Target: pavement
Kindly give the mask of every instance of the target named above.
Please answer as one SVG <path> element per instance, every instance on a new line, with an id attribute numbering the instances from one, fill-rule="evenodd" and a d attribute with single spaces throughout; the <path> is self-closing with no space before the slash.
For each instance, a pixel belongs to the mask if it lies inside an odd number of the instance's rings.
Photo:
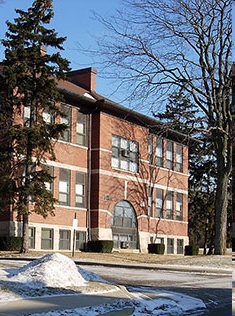
<path id="1" fill-rule="evenodd" d="M 111 304 L 120 299 L 130 299 L 131 295 L 124 286 L 117 286 L 114 291 L 94 294 L 84 294 L 60 296 L 44 297 L 39 297 L 35 298 L 18 300 L 9 302 L 0 305 L 0 316 L 27 316 L 33 314 L 59 310 L 60 311 L 67 309 L 72 309 L 98 305 L 103 304 Z M 118 263 L 86 261 L 74 259 L 75 263 L 78 264 L 96 265 L 115 266 L 129 268 L 167 270 L 169 270 L 206 273 L 232 274 L 228 269 L 203 266 L 172 265 L 156 264 L 125 263 L 122 264 Z M 131 316 L 134 310 L 132 307 L 128 307 L 121 310 L 117 310 L 102 314 L 104 316 Z M 26 260 L 30 261 L 36 258 L 34 257 L 26 257 L 24 258 L 20 257 L 19 260 Z M 0 259 L 5 259 L 15 260 L 18 258 L 6 257 L 0 257 Z"/>
<path id="2" fill-rule="evenodd" d="M 119 287 L 116 291 L 99 294 L 85 295 L 87 294 L 69 295 L 63 296 L 41 297 L 34 298 L 30 299 L 25 299 L 8 302 L 0 305 L 0 316 L 21 316 L 34 314 L 39 313 L 44 313 L 52 311 L 62 311 L 68 309 L 74 309 L 92 306 L 103 304 L 110 304 L 114 303 L 117 299 L 129 299 L 130 297 L 124 287 Z M 134 310 L 133 308 L 125 308 L 121 310 L 109 312 L 101 315 L 112 316 L 128 316 L 132 314 Z"/>

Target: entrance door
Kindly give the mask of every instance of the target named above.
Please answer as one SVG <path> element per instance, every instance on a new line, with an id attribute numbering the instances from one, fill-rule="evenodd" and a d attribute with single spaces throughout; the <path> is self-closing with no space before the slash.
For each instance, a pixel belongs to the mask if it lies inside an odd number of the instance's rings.
<path id="1" fill-rule="evenodd" d="M 130 203 L 126 201 L 121 201 L 116 204 L 116 205 L 113 212 L 112 221 L 112 231 L 114 244 L 114 248 L 121 248 L 125 249 L 126 248 L 135 249 L 139 248 L 136 246 L 138 245 L 137 240 L 137 224 L 136 215 L 134 209 Z"/>

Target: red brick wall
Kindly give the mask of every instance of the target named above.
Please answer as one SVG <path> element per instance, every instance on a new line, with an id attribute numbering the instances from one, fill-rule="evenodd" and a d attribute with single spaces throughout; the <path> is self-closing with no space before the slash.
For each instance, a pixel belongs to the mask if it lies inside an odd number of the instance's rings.
<path id="1" fill-rule="evenodd" d="M 185 192 L 186 193 L 188 189 L 187 162 L 187 147 L 184 145 L 183 152 L 184 159 L 183 166 L 183 173 L 174 172 L 163 168 L 150 168 L 148 161 L 148 139 L 149 133 L 148 129 L 120 120 L 107 114 L 101 113 L 100 116 L 96 115 L 93 119 L 93 135 L 100 124 L 100 130 L 99 141 L 94 141 L 92 146 L 98 146 L 99 143 L 101 148 L 93 147 L 92 156 L 92 165 L 94 168 L 92 176 L 92 192 L 97 193 L 99 198 L 92 198 L 93 219 L 92 222 L 93 227 L 110 227 L 110 215 L 107 221 L 107 214 L 112 214 L 113 209 L 118 202 L 126 198 L 133 206 L 135 209 L 138 220 L 138 226 L 141 231 L 150 231 L 154 232 L 157 230 L 165 234 L 171 232 L 171 234 L 187 236 L 187 223 L 188 218 L 187 199 L 187 194 L 183 195 L 184 203 L 183 221 L 175 223 L 174 220 L 159 220 L 155 218 L 148 219 L 147 215 L 148 195 L 148 185 L 145 183 L 149 181 L 158 186 L 172 189 Z M 133 173 L 120 170 L 112 169 L 111 163 L 112 149 L 112 134 L 128 139 L 137 141 L 139 144 L 140 162 L 138 175 Z M 109 194 L 109 200 L 105 202 L 104 196 Z M 125 181 L 127 181 L 127 191 L 124 193 Z M 145 206 L 139 206 L 143 200 Z M 107 210 L 107 212 L 100 212 L 97 210 Z M 100 168 L 98 173 L 98 167 Z"/>
<path id="2" fill-rule="evenodd" d="M 166 234 L 183 236 L 187 236 L 187 226 L 188 214 L 187 203 L 188 177 L 187 172 L 188 154 L 188 150 L 186 146 L 183 147 L 183 173 L 176 172 L 165 168 L 156 168 L 149 165 L 148 158 L 148 144 L 149 130 L 141 126 L 119 119 L 116 117 L 101 112 L 92 115 L 92 159 L 91 164 L 92 168 L 91 185 L 91 224 L 92 228 L 111 228 L 111 216 L 116 203 L 122 200 L 126 200 L 130 202 L 135 210 L 138 222 L 138 230 L 144 232 L 149 232 L 155 234 Z M 59 168 L 68 168 L 71 172 L 71 177 L 70 188 L 71 190 L 69 207 L 62 207 L 56 204 L 55 211 L 55 216 L 49 216 L 45 219 L 35 214 L 30 214 L 30 222 L 45 224 L 72 226 L 72 224 L 75 213 L 78 219 L 78 226 L 87 229 L 87 210 L 84 208 L 75 208 L 75 193 L 76 171 L 88 172 L 88 148 L 75 145 L 76 135 L 76 109 L 72 108 L 72 128 L 71 139 L 73 144 L 60 141 L 55 143 L 55 154 L 57 158 L 55 162 L 50 162 L 54 167 L 54 195 L 58 200 Z M 156 187 L 163 188 L 165 193 L 167 189 L 175 192 L 179 191 L 183 193 L 184 202 L 183 221 L 175 221 L 175 214 L 172 220 L 161 219 L 155 218 L 155 198 L 153 195 L 153 217 L 148 217 L 148 186 L 151 182 Z M 111 164 L 112 150 L 112 135 L 116 135 L 139 143 L 139 173 L 134 173 L 121 170 L 113 169 Z M 104 196 L 109 196 L 109 199 L 104 200 Z M 175 153 L 176 144 L 174 144 L 174 151 Z M 166 148 L 166 140 L 164 142 Z"/>

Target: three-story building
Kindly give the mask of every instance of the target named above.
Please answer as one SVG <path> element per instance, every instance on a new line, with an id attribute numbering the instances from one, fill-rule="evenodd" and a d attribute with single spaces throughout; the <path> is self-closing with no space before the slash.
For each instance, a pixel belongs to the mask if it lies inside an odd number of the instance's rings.
<path id="1" fill-rule="evenodd" d="M 29 217 L 29 234 L 30 248 L 36 250 L 67 251 L 73 249 L 75 239 L 75 250 L 83 250 L 88 240 L 113 240 L 115 250 L 127 249 L 131 251 L 147 252 L 149 243 L 164 243 L 166 247 L 166 253 L 182 254 L 184 247 L 188 242 L 188 150 L 186 136 L 170 129 L 159 121 L 124 107 L 96 93 L 96 70 L 91 68 L 68 72 L 69 81 L 58 81 L 58 88 L 65 97 L 65 102 L 60 105 L 66 114 L 66 118 L 61 118 L 61 122 L 65 123 L 68 127 L 62 138 L 55 145 L 56 161 L 46 160 L 55 179 L 53 185 L 48 185 L 48 190 L 52 190 L 54 197 L 59 201 L 55 205 L 55 216 L 49 216 L 45 219 L 33 212 Z M 8 235 L 21 236 L 21 222 L 17 220 L 17 214 L 9 208 L 9 212 L 0 213 L 0 234 L 4 236 Z M 27 108 L 25 108 L 23 120 L 27 117 Z"/>

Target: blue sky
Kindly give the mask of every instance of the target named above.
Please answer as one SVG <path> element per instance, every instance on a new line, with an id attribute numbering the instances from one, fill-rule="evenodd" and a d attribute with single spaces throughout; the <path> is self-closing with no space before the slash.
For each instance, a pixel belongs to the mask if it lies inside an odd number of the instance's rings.
<path id="1" fill-rule="evenodd" d="M 61 52 L 62 56 L 68 59 L 71 63 L 70 65 L 73 70 L 89 67 L 94 67 L 98 69 L 97 82 L 97 92 L 104 96 L 108 97 L 117 102 L 122 102 L 123 96 L 121 93 L 115 93 L 115 88 L 113 84 L 110 80 L 102 78 L 102 71 L 91 56 L 89 57 L 78 50 L 78 43 L 82 44 L 83 47 L 92 48 L 96 48 L 96 42 L 92 35 L 99 36 L 105 31 L 102 25 L 93 18 L 92 10 L 104 16 L 106 16 L 114 14 L 116 9 L 120 8 L 121 4 L 121 0 L 53 0 L 54 10 L 54 18 L 50 26 L 46 26 L 54 29 L 57 31 L 59 36 L 66 36 L 67 38 L 63 45 L 65 50 Z M 16 8 L 26 10 L 32 5 L 33 0 L 4 0 L 4 4 L 0 4 L 0 39 L 3 39 L 7 30 L 6 24 L 6 20 L 13 22 L 14 18 L 17 16 L 14 10 Z M 233 61 L 235 61 L 235 0 L 233 0 Z M 0 60 L 4 59 L 4 47 L 0 44 Z"/>
<path id="2" fill-rule="evenodd" d="M 93 36 L 101 35 L 104 31 L 103 26 L 98 21 L 94 20 L 92 10 L 104 16 L 107 15 L 112 15 L 116 9 L 120 7 L 120 0 L 53 0 L 54 10 L 54 17 L 51 24 L 46 28 L 54 28 L 59 36 L 66 36 L 67 38 L 63 46 L 65 51 L 61 51 L 61 55 L 66 58 L 71 62 L 70 67 L 74 70 L 89 67 L 94 67 L 98 69 L 97 86 L 97 92 L 107 97 L 111 97 L 113 101 L 119 102 L 118 96 L 112 95 L 113 89 L 111 83 L 99 77 L 99 69 L 91 56 L 89 57 L 79 51 L 77 43 L 81 43 L 85 47 L 95 48 L 96 44 L 95 40 Z M 32 6 L 33 0 L 4 0 L 4 4 L 0 4 L 0 39 L 3 39 L 7 30 L 6 21 L 14 22 L 14 18 L 18 16 L 15 12 L 14 8 L 26 10 Z M 0 60 L 4 59 L 4 48 L 0 43 Z M 101 71 L 100 74 L 102 76 Z"/>

